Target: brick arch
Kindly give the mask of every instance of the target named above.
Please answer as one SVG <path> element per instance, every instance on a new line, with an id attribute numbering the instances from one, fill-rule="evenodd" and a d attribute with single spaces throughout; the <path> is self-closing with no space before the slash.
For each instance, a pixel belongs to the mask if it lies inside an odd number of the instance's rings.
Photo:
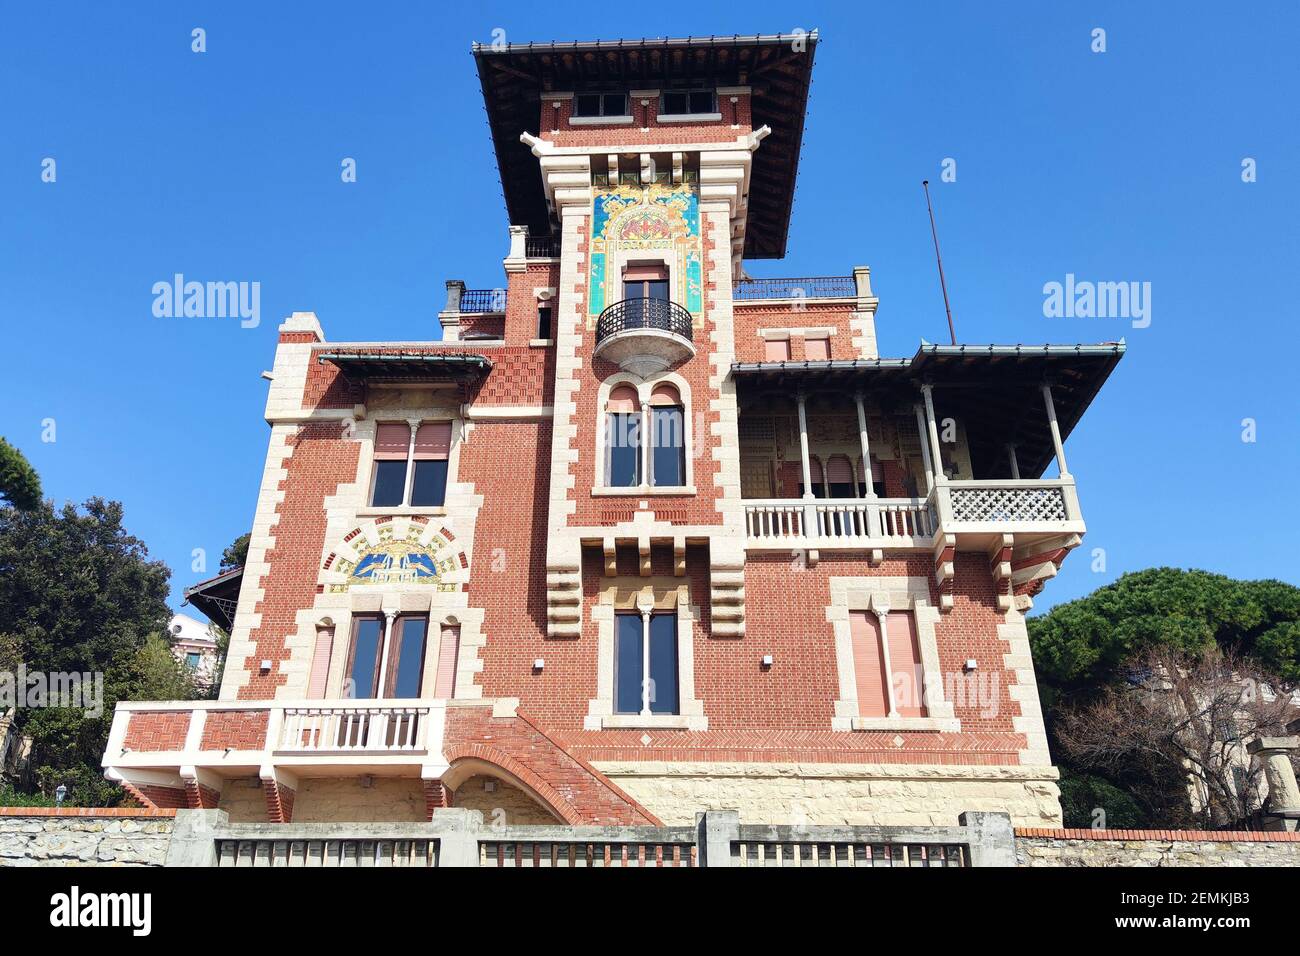
<path id="1" fill-rule="evenodd" d="M 584 822 L 583 818 L 555 789 L 536 773 L 509 755 L 493 747 L 477 743 L 448 746 L 444 751 L 444 756 L 449 765 L 448 771 L 444 772 L 443 780 L 457 768 L 457 764 L 472 761 L 485 763 L 499 770 L 527 793 L 569 825 L 579 825 Z"/>

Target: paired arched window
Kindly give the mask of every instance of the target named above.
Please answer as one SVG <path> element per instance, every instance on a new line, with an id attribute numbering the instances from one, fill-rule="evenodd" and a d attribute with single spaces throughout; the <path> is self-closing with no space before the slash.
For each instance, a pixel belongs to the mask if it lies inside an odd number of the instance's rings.
<path id="1" fill-rule="evenodd" d="M 685 410 L 678 390 L 672 384 L 660 383 L 653 388 L 650 398 L 651 457 L 650 484 L 657 487 L 681 487 L 686 485 Z"/>
<path id="2" fill-rule="evenodd" d="M 638 487 L 641 483 L 641 409 L 636 389 L 629 385 L 620 385 L 611 390 L 606 406 L 605 424 L 606 468 L 606 484 L 611 487 Z"/>
<path id="3" fill-rule="evenodd" d="M 604 448 L 605 486 L 613 488 L 632 488 L 644 486 L 670 488 L 686 487 L 687 483 L 686 409 L 680 392 L 675 385 L 663 381 L 652 388 L 643 408 L 637 389 L 630 384 L 620 384 L 611 389 L 604 410 Z"/>

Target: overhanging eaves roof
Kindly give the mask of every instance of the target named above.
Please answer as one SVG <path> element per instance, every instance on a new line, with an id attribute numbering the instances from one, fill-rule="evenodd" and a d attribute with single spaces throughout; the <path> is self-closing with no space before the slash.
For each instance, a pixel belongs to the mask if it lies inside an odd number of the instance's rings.
<path id="1" fill-rule="evenodd" d="M 387 380 L 465 382 L 474 381 L 486 376 L 493 366 L 492 362 L 483 355 L 464 353 L 452 353 L 337 351 L 317 353 L 317 361 L 334 363 L 350 380 Z"/>
<path id="2" fill-rule="evenodd" d="M 211 578 L 183 590 L 183 603 L 188 603 L 205 615 L 211 621 L 229 632 L 232 628 L 242 582 L 243 566 L 223 572 Z"/>
<path id="3" fill-rule="evenodd" d="M 849 394 L 860 389 L 881 402 L 910 408 L 922 383 L 932 383 L 937 416 L 951 415 L 966 425 L 976 475 L 996 478 L 1007 465 L 1006 445 L 1015 443 L 1022 476 L 1040 476 L 1053 458 L 1053 447 L 1038 386 L 1050 382 L 1062 439 L 1069 435 L 1125 352 L 1124 342 L 1089 345 L 937 345 L 924 342 L 911 359 L 888 358 L 793 362 L 736 363 L 730 368 L 737 385 L 790 394 L 799 389 Z"/>

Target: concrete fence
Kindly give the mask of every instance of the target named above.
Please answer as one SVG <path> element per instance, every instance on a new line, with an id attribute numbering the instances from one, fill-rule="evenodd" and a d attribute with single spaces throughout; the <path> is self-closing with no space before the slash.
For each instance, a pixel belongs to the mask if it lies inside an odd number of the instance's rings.
<path id="1" fill-rule="evenodd" d="M 488 826 L 479 811 L 457 808 L 436 810 L 429 823 L 230 824 L 224 810 L 170 811 L 0 808 L 0 866 L 62 865 L 248 867 L 768 867 L 1205 866 L 1300 865 L 1300 833 L 1012 829 L 1006 813 L 966 813 L 955 827 L 785 826 L 741 824 L 735 811 L 700 812 L 693 827 Z"/>

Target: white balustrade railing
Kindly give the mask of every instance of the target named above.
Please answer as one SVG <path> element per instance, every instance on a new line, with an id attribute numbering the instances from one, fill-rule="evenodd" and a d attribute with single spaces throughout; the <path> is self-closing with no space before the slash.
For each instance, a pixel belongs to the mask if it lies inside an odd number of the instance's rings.
<path id="1" fill-rule="evenodd" d="M 1039 527 L 1062 529 L 1081 521 L 1073 480 L 1059 479 L 985 481 L 977 480 L 948 481 L 938 488 L 938 508 L 946 528 L 950 523 L 957 531 L 976 526 L 994 529 L 1003 526 Z"/>
<path id="2" fill-rule="evenodd" d="M 1082 533 L 1084 529 L 1072 478 L 1029 480 L 947 480 L 939 483 L 930 498 L 778 499 L 746 500 L 744 504 L 748 548 L 886 548 L 929 547 L 938 533 L 988 533 L 1023 531 L 1064 531 Z"/>
<path id="3" fill-rule="evenodd" d="M 276 749 L 285 752 L 303 753 L 367 751 L 407 752 L 425 749 L 425 734 L 429 707 L 416 705 L 404 706 L 349 706 L 284 707 L 279 737 Z"/>
<path id="4" fill-rule="evenodd" d="M 935 531 L 935 521 L 930 504 L 924 499 L 861 498 L 857 499 L 780 499 L 748 500 L 744 502 L 747 537 L 750 546 L 849 547 L 918 546 L 928 544 Z"/>

